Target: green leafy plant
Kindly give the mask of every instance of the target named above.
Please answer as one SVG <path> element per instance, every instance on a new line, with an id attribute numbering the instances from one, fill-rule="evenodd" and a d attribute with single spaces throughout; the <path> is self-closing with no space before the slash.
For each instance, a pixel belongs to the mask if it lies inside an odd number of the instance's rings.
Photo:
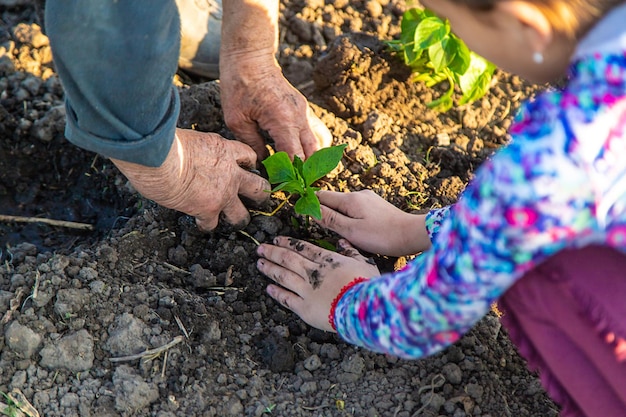
<path id="1" fill-rule="evenodd" d="M 404 13 L 401 23 L 401 34 L 400 39 L 386 42 L 392 51 L 401 54 L 405 62 L 412 70 L 412 80 L 424 82 L 429 88 L 447 80 L 450 86 L 447 92 L 427 105 L 443 113 L 454 106 L 453 94 L 456 86 L 460 87 L 462 94 L 456 105 L 461 105 L 472 102 L 482 97 L 488 90 L 495 68 L 493 64 L 468 49 L 465 43 L 455 35 L 451 31 L 449 22 L 438 17 L 430 11 L 416 8 L 411 8 Z"/>
<path id="2" fill-rule="evenodd" d="M 314 193 L 320 188 L 312 186 L 315 182 L 333 170 L 341 160 L 346 144 L 342 144 L 321 149 L 312 154 L 306 161 L 302 161 L 297 155 L 292 162 L 286 152 L 277 152 L 262 161 L 268 173 L 268 179 L 271 184 L 278 184 L 270 192 L 282 190 L 290 196 L 298 196 L 294 209 L 297 214 L 312 216 L 317 219 L 321 219 L 320 201 Z"/>

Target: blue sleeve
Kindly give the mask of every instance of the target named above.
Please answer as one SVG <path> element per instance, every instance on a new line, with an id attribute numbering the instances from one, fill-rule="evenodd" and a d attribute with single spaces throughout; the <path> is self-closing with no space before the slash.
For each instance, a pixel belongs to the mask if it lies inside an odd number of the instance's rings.
<path id="1" fill-rule="evenodd" d="M 48 0 L 46 4 L 46 32 L 50 40 L 55 66 L 65 91 L 67 117 L 66 136 L 69 141 L 82 148 L 113 158 L 153 167 L 160 166 L 167 155 L 173 141 L 180 107 L 178 92 L 171 82 L 176 71 L 180 45 L 180 20 L 175 2 L 170 0 Z"/>

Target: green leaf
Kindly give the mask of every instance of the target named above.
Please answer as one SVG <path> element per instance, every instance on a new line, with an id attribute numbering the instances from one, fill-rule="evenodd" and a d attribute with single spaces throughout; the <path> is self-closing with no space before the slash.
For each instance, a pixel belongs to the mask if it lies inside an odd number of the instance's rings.
<path id="1" fill-rule="evenodd" d="M 469 69 L 471 62 L 471 53 L 469 49 L 464 42 L 455 35 L 451 34 L 449 41 L 450 43 L 450 47 L 454 49 L 455 53 L 454 57 L 449 64 L 449 68 L 455 73 L 459 74 L 463 74 Z"/>
<path id="2" fill-rule="evenodd" d="M 414 34 L 417 26 L 426 16 L 423 10 L 415 8 L 411 8 L 406 11 L 403 15 L 400 25 L 401 25 L 401 42 L 406 44 L 413 42 L 414 38 Z"/>
<path id="3" fill-rule="evenodd" d="M 347 145 L 343 144 L 320 149 L 311 155 L 304 163 L 302 167 L 302 175 L 304 179 L 304 183 L 307 188 L 309 186 L 327 174 L 335 168 L 343 156 L 343 151 Z"/>
<path id="4" fill-rule="evenodd" d="M 297 180 L 298 184 L 299 183 L 302 190 L 306 190 L 307 184 L 305 184 L 303 173 L 303 161 L 296 155 L 294 155 L 293 165 Z"/>
<path id="5" fill-rule="evenodd" d="M 471 54 L 471 62 L 469 68 L 463 75 L 459 76 L 459 85 L 463 94 L 459 102 L 460 105 L 472 102 L 482 97 L 488 91 L 494 71 L 496 67 L 491 63 L 473 52 Z"/>
<path id="6" fill-rule="evenodd" d="M 414 49 L 418 51 L 423 49 L 427 49 L 433 45 L 437 44 L 443 40 L 448 34 L 450 30 L 449 25 L 437 17 L 428 17 L 419 22 L 415 30 L 414 41 L 415 42 Z"/>
<path id="7" fill-rule="evenodd" d="M 268 174 L 268 181 L 273 184 L 296 180 L 297 178 L 294 168 L 290 159 L 286 152 L 281 151 L 275 153 L 264 160 L 262 162 L 266 169 Z"/>
<path id="8" fill-rule="evenodd" d="M 314 191 L 308 188 L 307 190 L 298 200 L 295 204 L 294 209 L 296 213 L 303 215 L 309 215 L 321 221 L 321 212 L 320 203 Z"/>
<path id="9" fill-rule="evenodd" d="M 271 192 L 275 192 L 281 190 L 290 194 L 296 194 L 300 195 L 304 193 L 304 189 L 300 181 L 296 180 L 291 180 L 293 181 L 284 182 L 280 184 L 271 190 Z"/>
<path id="10" fill-rule="evenodd" d="M 294 168 L 296 173 L 302 173 L 303 162 L 301 158 L 299 156 L 295 155 L 294 154 L 293 166 Z"/>
<path id="11" fill-rule="evenodd" d="M 421 57 L 425 55 L 423 51 L 417 52 L 410 46 L 406 46 L 403 50 L 403 57 L 406 65 L 411 67 L 423 65 L 428 62 L 427 57 L 423 59 L 423 63 L 419 61 L 422 61 Z"/>
<path id="12" fill-rule="evenodd" d="M 428 50 L 428 53 L 434 68 L 435 72 L 438 73 L 449 67 L 449 64 L 453 61 L 456 54 L 456 43 L 449 41 L 451 40 L 450 36 L 446 36 L 439 43 L 431 45 Z"/>

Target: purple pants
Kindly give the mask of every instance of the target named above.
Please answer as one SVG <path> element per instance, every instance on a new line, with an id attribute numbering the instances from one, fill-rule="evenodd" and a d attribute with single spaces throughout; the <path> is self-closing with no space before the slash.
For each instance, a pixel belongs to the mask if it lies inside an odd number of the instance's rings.
<path id="1" fill-rule="evenodd" d="M 537 371 L 547 392 L 562 408 L 561 417 L 626 417 L 626 255 L 605 247 L 591 246 L 582 249 L 562 251 L 534 269 L 517 282 L 498 302 L 498 306 L 504 313 L 502 321 L 520 352 L 527 360 L 530 368 Z"/>

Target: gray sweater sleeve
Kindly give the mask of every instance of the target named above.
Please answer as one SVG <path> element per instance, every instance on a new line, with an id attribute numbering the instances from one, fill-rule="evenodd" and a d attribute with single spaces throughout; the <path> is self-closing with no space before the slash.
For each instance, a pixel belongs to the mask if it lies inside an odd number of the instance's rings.
<path id="1" fill-rule="evenodd" d="M 109 157 L 152 167 L 160 166 L 166 157 L 173 141 L 180 105 L 178 93 L 172 82 L 177 67 L 180 45 L 180 19 L 174 0 L 47 0 L 45 18 L 47 34 L 50 40 L 56 69 L 65 91 L 66 99 L 67 121 L 65 134 L 69 141 L 80 147 Z"/>

